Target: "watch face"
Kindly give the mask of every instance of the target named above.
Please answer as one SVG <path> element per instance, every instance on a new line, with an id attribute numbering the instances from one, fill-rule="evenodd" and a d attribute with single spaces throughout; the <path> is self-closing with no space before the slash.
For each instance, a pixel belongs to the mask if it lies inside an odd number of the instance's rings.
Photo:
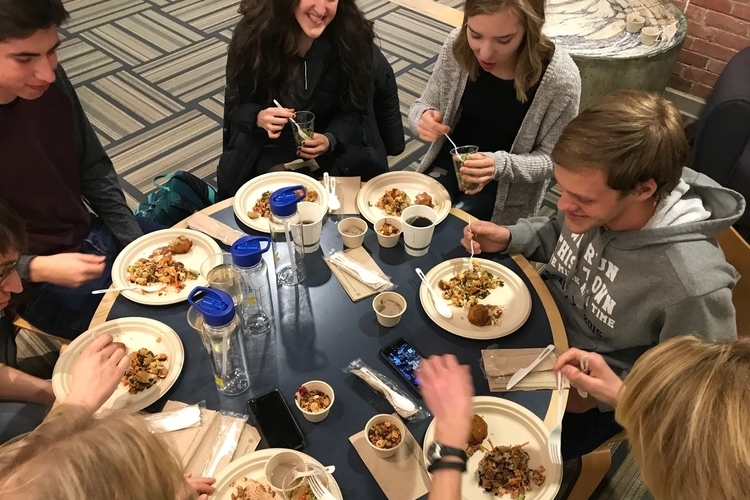
<path id="1" fill-rule="evenodd" d="M 434 442 L 429 446 L 427 455 L 430 465 L 438 461 L 442 458 L 441 451 L 441 446 L 438 442 Z"/>

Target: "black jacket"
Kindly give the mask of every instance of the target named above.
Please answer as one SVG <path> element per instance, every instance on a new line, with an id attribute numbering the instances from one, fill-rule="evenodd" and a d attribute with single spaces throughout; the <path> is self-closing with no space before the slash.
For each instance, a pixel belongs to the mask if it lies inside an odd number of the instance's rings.
<path id="1" fill-rule="evenodd" d="M 405 149 L 396 84 L 392 69 L 380 51 L 374 47 L 374 57 L 370 64 L 373 81 L 367 110 L 358 110 L 343 100 L 348 84 L 348 79 L 343 70 L 340 56 L 333 40 L 324 32 L 323 36 L 315 42 L 306 56 L 305 61 L 307 71 L 301 71 L 296 82 L 295 103 L 281 103 L 286 106 L 312 111 L 315 115 L 315 132 L 327 134 L 331 145 L 331 152 L 325 154 L 341 154 L 351 147 L 362 148 L 371 162 L 384 172 L 388 170 L 386 153 L 398 154 Z M 255 102 L 253 93 L 240 89 L 237 100 L 226 94 L 225 99 L 223 145 L 224 150 L 220 160 L 217 173 L 219 197 L 223 199 L 232 196 L 251 177 L 262 148 L 270 142 L 265 130 L 258 128 L 256 124 L 257 113 L 272 104 Z M 343 173 L 347 175 L 359 175 L 358 165 L 350 164 Z M 381 137 L 382 130 L 388 130 L 384 141 Z M 281 136 L 290 133 L 287 126 Z"/>

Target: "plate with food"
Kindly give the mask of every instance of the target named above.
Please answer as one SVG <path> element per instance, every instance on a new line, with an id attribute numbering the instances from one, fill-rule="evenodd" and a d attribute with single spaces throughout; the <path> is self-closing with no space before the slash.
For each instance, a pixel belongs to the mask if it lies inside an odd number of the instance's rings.
<path id="1" fill-rule="evenodd" d="M 452 310 L 453 316 L 449 319 L 443 317 L 436 310 L 433 299 L 424 283 L 420 286 L 419 295 L 420 301 L 427 315 L 439 326 L 449 332 L 462 337 L 481 340 L 495 339 L 513 333 L 525 323 L 531 313 L 531 295 L 524 281 L 510 269 L 496 262 L 478 258 L 473 258 L 473 269 L 470 269 L 470 258 L 455 258 L 437 265 L 426 274 L 426 280 Z"/>
<path id="2" fill-rule="evenodd" d="M 467 454 L 470 455 L 461 489 L 462 500 L 512 499 L 533 500 L 553 500 L 560 488 L 562 476 L 562 465 L 555 465 L 549 455 L 547 440 L 549 431 L 540 418 L 519 404 L 501 398 L 486 396 L 475 396 L 473 400 L 473 417 Z M 435 424 L 434 419 L 427 430 L 423 444 L 424 462 L 428 464 L 428 450 L 434 440 Z"/>
<path id="3" fill-rule="evenodd" d="M 73 368 L 83 350 L 99 335 L 108 334 L 116 341 L 123 344 L 130 359 L 130 365 L 121 383 L 110 398 L 102 405 L 102 409 L 134 411 L 139 411 L 151 405 L 163 396 L 172 386 L 179 376 L 184 362 L 184 351 L 182 342 L 176 332 L 168 326 L 155 320 L 139 317 L 131 317 L 108 321 L 85 332 L 68 345 L 55 365 L 52 378 L 52 387 L 57 399 L 63 401 L 70 390 Z"/>
<path id="4" fill-rule="evenodd" d="M 313 458 L 301 452 L 285 449 L 272 448 L 253 452 L 233 461 L 216 474 L 215 491 L 211 496 L 211 500 L 285 500 L 280 494 L 275 492 L 267 483 L 265 477 L 265 466 L 270 459 L 279 453 L 294 453 L 307 463 L 322 466 L 322 464 Z M 329 489 L 336 500 L 344 500 L 341 491 L 333 476 L 329 476 Z M 311 493 L 300 491 L 299 496 L 294 500 L 317 500 Z"/>
<path id="5" fill-rule="evenodd" d="M 435 179 L 421 173 L 397 171 L 379 175 L 363 185 L 357 195 L 357 206 L 362 216 L 373 224 L 384 217 L 395 217 L 400 218 L 402 212 L 406 207 L 416 204 L 426 205 L 434 208 L 438 215 L 436 223 L 439 223 L 447 217 L 451 208 L 451 200 L 448 191 Z"/>
<path id="6" fill-rule="evenodd" d="M 270 232 L 269 220 L 270 216 L 270 197 L 273 191 L 285 187 L 300 185 L 306 186 L 307 194 L 304 201 L 316 203 L 322 207 L 327 214 L 328 209 L 328 195 L 323 185 L 318 181 L 306 175 L 290 171 L 285 172 L 272 172 L 255 177 L 243 185 L 238 191 L 234 198 L 234 213 L 241 222 L 255 231 L 266 233 Z"/>
<path id="7" fill-rule="evenodd" d="M 115 288 L 136 287 L 143 287 L 143 289 L 125 290 L 120 293 L 131 301 L 147 305 L 165 305 L 178 303 L 186 300 L 190 292 L 197 286 L 207 286 L 207 282 L 200 274 L 200 266 L 210 256 L 222 252 L 218 244 L 210 237 L 200 232 L 187 229 L 166 229 L 147 234 L 137 239 L 122 250 L 113 263 L 112 272 L 112 282 Z M 163 288 L 157 287 L 164 284 Z"/>

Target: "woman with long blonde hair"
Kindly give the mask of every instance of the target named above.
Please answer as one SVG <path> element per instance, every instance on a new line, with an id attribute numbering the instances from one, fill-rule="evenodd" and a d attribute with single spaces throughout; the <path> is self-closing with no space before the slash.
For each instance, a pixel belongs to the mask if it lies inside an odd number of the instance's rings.
<path id="1" fill-rule="evenodd" d="M 708 499 L 745 500 L 750 489 L 750 339 L 737 339 L 718 343 L 691 336 L 681 336 L 661 343 L 643 355 L 623 381 L 611 370 L 602 356 L 574 349 L 567 351 L 556 360 L 555 368 L 570 379 L 571 386 L 589 392 L 589 396 L 616 407 L 616 418 L 626 431 L 633 455 L 640 467 L 644 484 L 658 500 Z M 590 374 L 585 374 L 578 367 L 583 356 L 588 356 Z"/>
<path id="2" fill-rule="evenodd" d="M 455 205 L 478 218 L 501 224 L 513 224 L 520 218 L 536 214 L 553 171 L 550 153 L 563 129 L 578 113 L 581 87 L 578 69 L 568 54 L 542 33 L 545 17 L 544 0 L 466 0 L 463 26 L 451 32 L 444 44 L 424 92 L 411 107 L 409 114 L 410 127 L 422 140 L 432 143 L 417 170 L 435 176 L 448 190 Z M 450 152 L 452 147 L 444 135 L 448 133 L 458 146 L 475 145 L 479 152 L 469 155 L 460 172 L 463 182 L 477 185 L 461 193 Z"/>

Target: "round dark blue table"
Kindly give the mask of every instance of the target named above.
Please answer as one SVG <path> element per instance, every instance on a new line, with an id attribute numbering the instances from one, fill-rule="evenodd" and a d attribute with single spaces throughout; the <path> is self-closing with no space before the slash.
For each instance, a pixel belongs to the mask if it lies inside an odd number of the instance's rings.
<path id="1" fill-rule="evenodd" d="M 247 393 L 234 397 L 223 396 L 216 389 L 208 355 L 197 332 L 186 321 L 187 303 L 158 307 L 139 305 L 119 296 L 104 300 L 91 326 L 107 320 L 133 316 L 148 317 L 165 323 L 176 331 L 184 343 L 185 359 L 182 373 L 170 391 L 146 411 L 160 411 L 168 399 L 192 404 L 204 400 L 209 409 L 247 413 L 246 401 L 269 390 L 280 389 L 307 438 L 308 446 L 304 451 L 325 464 L 336 466 L 336 478 L 346 499 L 383 500 L 385 496 L 349 441 L 350 436 L 362 430 L 373 414 L 394 412 L 388 403 L 359 379 L 342 371 L 346 365 L 357 358 L 390 377 L 407 390 L 412 390 L 378 357 L 379 350 L 402 335 L 425 355 L 452 353 L 463 363 L 471 366 L 477 395 L 489 395 L 488 384 L 480 368 L 480 350 L 492 345 L 503 348 L 544 347 L 553 342 L 560 351 L 568 347 L 559 313 L 546 287 L 530 263 L 520 256 L 482 255 L 502 263 L 524 279 L 532 295 L 532 310 L 528 321 L 516 333 L 490 342 L 460 338 L 439 328 L 427 316 L 418 299 L 419 280 L 414 270 L 417 266 L 427 271 L 444 260 L 467 255 L 459 243 L 466 214 L 454 209 L 449 217 L 436 227 L 429 254 L 416 258 L 407 256 L 401 243 L 393 249 L 381 249 L 371 228 L 366 235 L 364 245 L 373 258 L 398 287 L 396 291 L 406 298 L 409 307 L 395 328 L 384 328 L 377 323 L 371 297 L 355 302 L 351 300 L 321 258 L 326 252 L 343 247 L 333 216 L 325 220 L 320 250 L 305 257 L 307 276 L 302 286 L 274 288 L 274 310 L 277 322 L 275 332 L 266 336 L 245 338 L 251 386 Z M 294 408 L 294 392 L 300 384 L 313 379 L 326 380 L 335 390 L 336 401 L 327 419 L 318 424 L 308 423 Z M 555 410 L 551 391 L 493 393 L 525 406 L 549 425 Z M 253 233 L 236 220 L 229 200 L 204 212 L 232 227 Z M 422 443 L 429 420 L 407 425 L 418 442 Z M 268 251 L 265 256 L 272 275 L 273 267 Z"/>

